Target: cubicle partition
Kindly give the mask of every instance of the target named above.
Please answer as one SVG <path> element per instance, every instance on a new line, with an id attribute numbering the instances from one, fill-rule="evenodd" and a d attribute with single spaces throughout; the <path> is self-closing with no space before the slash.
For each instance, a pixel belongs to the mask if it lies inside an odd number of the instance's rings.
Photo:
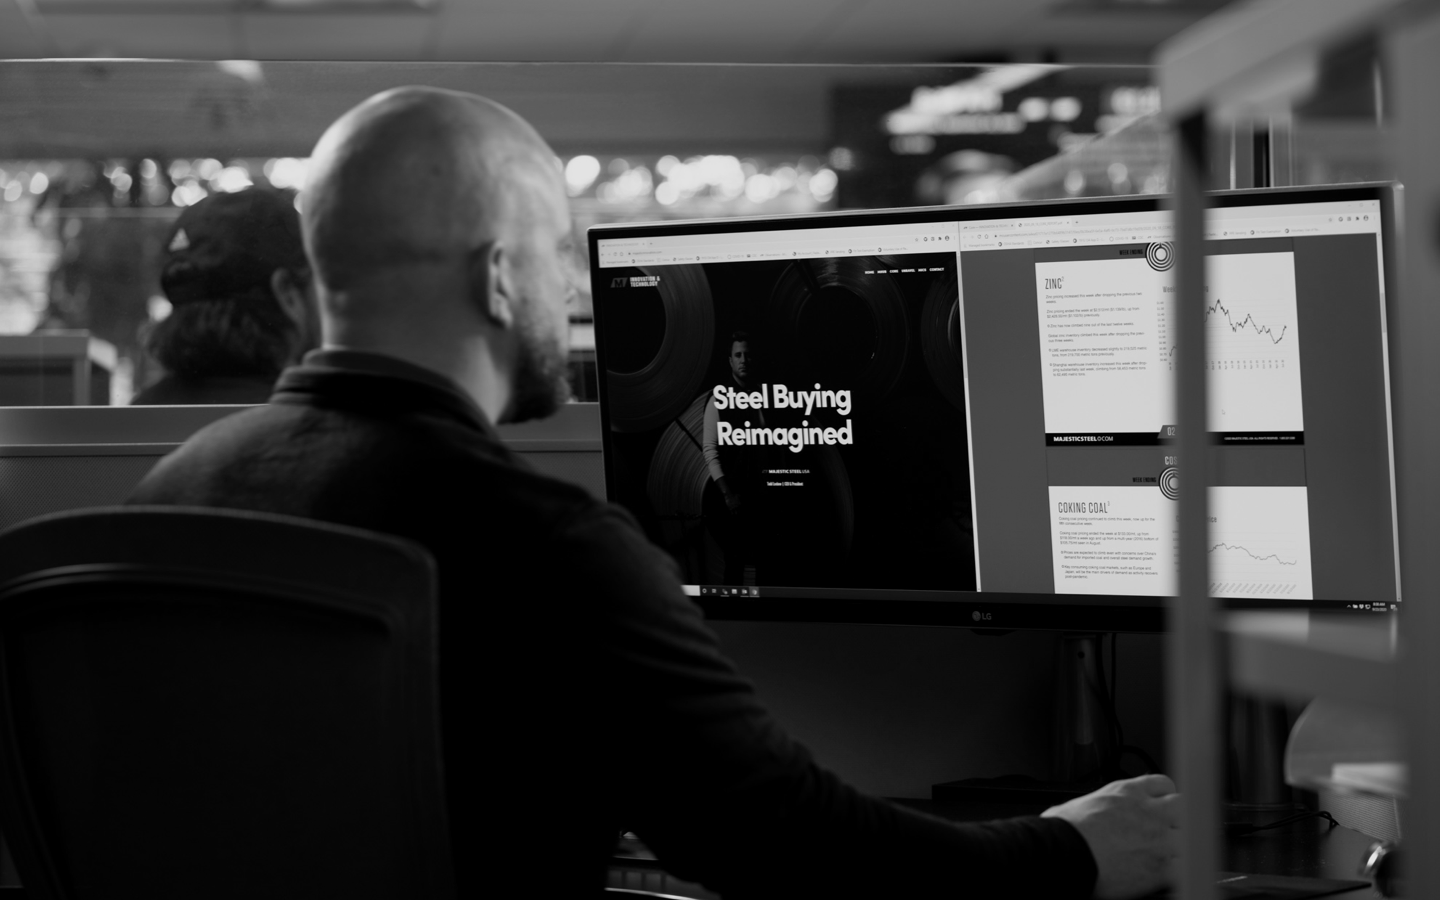
<path id="1" fill-rule="evenodd" d="M 116 363 L 115 347 L 82 330 L 34 333 L 26 335 L 0 334 L 0 407 L 54 405 L 107 405 L 110 401 L 110 389 Z"/>
<path id="2" fill-rule="evenodd" d="M 130 407 L 24 407 L 0 409 L 0 529 L 39 515 L 70 509 L 120 503 L 157 462 L 204 426 L 250 407 L 218 406 Z M 542 472 L 578 484 L 600 497 L 604 491 L 597 404 L 575 403 L 562 408 L 561 413 L 547 420 L 500 428 L 505 442 Z"/>

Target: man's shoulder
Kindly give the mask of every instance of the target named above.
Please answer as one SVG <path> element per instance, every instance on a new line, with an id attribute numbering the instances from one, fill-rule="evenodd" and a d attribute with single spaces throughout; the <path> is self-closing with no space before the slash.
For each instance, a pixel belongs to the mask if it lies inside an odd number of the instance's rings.
<path id="1" fill-rule="evenodd" d="M 240 472 L 250 470 L 269 457 L 272 448 L 285 447 L 287 437 L 294 432 L 286 423 L 298 417 L 298 411 L 269 405 L 262 405 L 239 411 L 210 423 L 193 434 L 175 450 L 165 456 L 140 482 L 128 499 L 128 503 L 181 503 L 193 505 L 230 506 L 217 490 L 216 484 L 233 479 Z"/>
<path id="2" fill-rule="evenodd" d="M 597 500 L 581 490 L 583 500 L 570 506 L 552 520 L 548 536 L 552 549 L 566 561 L 573 577 L 585 581 L 593 596 L 618 602 L 627 607 L 644 607 L 657 600 L 666 606 L 680 595 L 680 570 L 672 558 L 649 540 L 629 512 L 614 504 Z"/>
<path id="3" fill-rule="evenodd" d="M 539 472 L 491 431 L 436 415 L 374 416 L 323 406 L 280 402 L 243 411 L 210 424 L 163 460 L 142 484 L 131 502 L 174 502 L 186 498 L 220 506 L 229 498 L 244 496 L 252 503 L 268 502 L 255 494 L 293 488 L 301 506 L 324 505 L 338 490 L 365 492 L 369 509 L 422 507 L 437 512 L 448 510 L 508 519 L 516 529 L 557 533 L 583 522 L 599 523 L 610 518 L 603 505 L 582 488 Z M 285 505 L 279 497 L 268 501 Z"/>
<path id="4" fill-rule="evenodd" d="M 235 452 L 254 452 L 247 445 L 264 442 L 273 431 L 276 420 L 292 417 L 286 410 L 266 405 L 258 405 L 220 418 L 199 429 L 163 460 L 161 465 L 182 459 L 193 459 Z"/>

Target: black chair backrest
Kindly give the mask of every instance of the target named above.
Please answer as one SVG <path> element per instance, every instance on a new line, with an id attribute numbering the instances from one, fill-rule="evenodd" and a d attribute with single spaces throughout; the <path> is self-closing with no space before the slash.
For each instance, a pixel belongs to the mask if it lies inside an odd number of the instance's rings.
<path id="1" fill-rule="evenodd" d="M 444 807 L 437 688 L 434 563 L 423 547 L 387 536 L 282 516 L 212 509 L 130 507 L 55 513 L 0 532 L 0 823 L 30 896 L 60 900 L 141 896 L 152 898 L 450 898 L 454 891 Z"/>

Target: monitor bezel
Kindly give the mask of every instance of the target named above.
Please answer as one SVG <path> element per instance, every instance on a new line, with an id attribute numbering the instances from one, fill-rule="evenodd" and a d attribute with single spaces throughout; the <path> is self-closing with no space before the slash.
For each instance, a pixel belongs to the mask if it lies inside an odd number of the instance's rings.
<path id="1" fill-rule="evenodd" d="M 939 600 L 692 597 L 711 620 L 948 626 L 1009 630 L 1018 629 L 1141 633 L 1165 632 L 1168 597 L 1136 595 L 1087 595 L 976 591 L 958 600 Z M 1068 215 L 1155 212 L 1171 207 L 1173 199 L 1169 194 L 1123 196 L 872 210 L 847 210 L 802 214 L 594 225 L 587 230 L 592 296 L 601 295 L 598 241 L 651 236 L 786 230 L 822 227 L 905 224 Z M 1381 205 L 1382 287 L 1387 332 L 1394 320 L 1397 185 L 1390 183 L 1358 183 L 1217 191 L 1207 194 L 1211 208 L 1377 199 Z M 1290 601 L 1226 599 L 1222 606 L 1233 610 L 1293 609 L 1327 613 L 1369 615 L 1390 609 L 1355 609 L 1352 601 Z M 607 499 L 614 496 L 616 477 L 613 454 L 609 453 L 610 429 L 607 379 L 597 376 Z M 604 372 L 605 358 L 601 304 L 593 304 L 597 371 Z M 1394 484 L 1393 426 L 1390 467 Z"/>

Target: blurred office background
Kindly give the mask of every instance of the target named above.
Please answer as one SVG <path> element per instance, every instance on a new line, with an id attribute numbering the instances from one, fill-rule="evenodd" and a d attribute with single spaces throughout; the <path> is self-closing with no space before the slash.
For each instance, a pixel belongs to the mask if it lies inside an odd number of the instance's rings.
<path id="1" fill-rule="evenodd" d="M 565 172 L 578 232 L 594 223 L 1165 192 L 1169 187 L 1168 142 L 1148 61 L 1157 44 L 1229 3 L 1213 0 L 588 0 L 0 0 L 0 404 L 123 404 L 160 374 L 141 350 L 144 334 L 170 309 L 157 284 L 162 238 L 179 210 L 210 193 L 266 184 L 304 196 L 308 153 L 324 127 L 349 106 L 388 86 L 423 83 L 479 92 L 517 109 L 549 139 Z M 858 629 L 832 624 L 718 623 L 727 647 L 792 729 L 826 761 L 867 790 L 894 796 L 926 796 L 931 783 L 959 777 L 1045 771 L 1053 635 L 1028 631 L 1000 641 L 958 629 Z M 1262 130 L 1216 130 L 1214 188 L 1387 179 L 1384 73 L 1363 41 L 1326 59 L 1314 102 Z M 1147 634 L 1121 640 L 1118 706 L 1134 743 L 1164 759 L 1159 637 Z M 573 381 L 579 399 L 594 399 L 593 327 L 583 304 L 572 321 Z M 37 362 L 56 368 L 59 393 L 10 388 L 9 370 L 32 371 Z"/>
<path id="2" fill-rule="evenodd" d="M 160 374 L 141 350 L 144 332 L 169 312 L 157 280 L 160 243 L 174 215 L 207 194 L 261 184 L 304 194 L 308 152 L 326 123 L 365 96 L 390 86 L 423 82 L 474 91 L 505 102 L 537 125 L 561 157 L 578 232 L 595 223 L 1164 192 L 1168 188 L 1167 139 L 1147 61 L 1156 44 L 1226 4 L 1224 0 L 816 0 L 711 4 L 624 0 L 0 0 L 0 97 L 0 337 L 86 331 L 69 352 L 86 354 L 94 375 L 87 402 L 121 404 Z M 1383 83 L 1363 45 L 1329 67 L 1346 89 L 1330 92 L 1313 114 L 1274 124 L 1273 184 L 1309 184 L 1389 177 L 1383 150 Z M 576 397 L 593 400 L 593 335 L 584 303 L 575 315 Z M 1230 135 L 1228 171 L 1217 171 L 1217 188 L 1254 184 L 1248 135 Z M 55 341 L 41 350 L 11 340 L 14 353 L 57 353 Z M 0 397 L 0 405 L 55 401 L 52 397 Z"/>

